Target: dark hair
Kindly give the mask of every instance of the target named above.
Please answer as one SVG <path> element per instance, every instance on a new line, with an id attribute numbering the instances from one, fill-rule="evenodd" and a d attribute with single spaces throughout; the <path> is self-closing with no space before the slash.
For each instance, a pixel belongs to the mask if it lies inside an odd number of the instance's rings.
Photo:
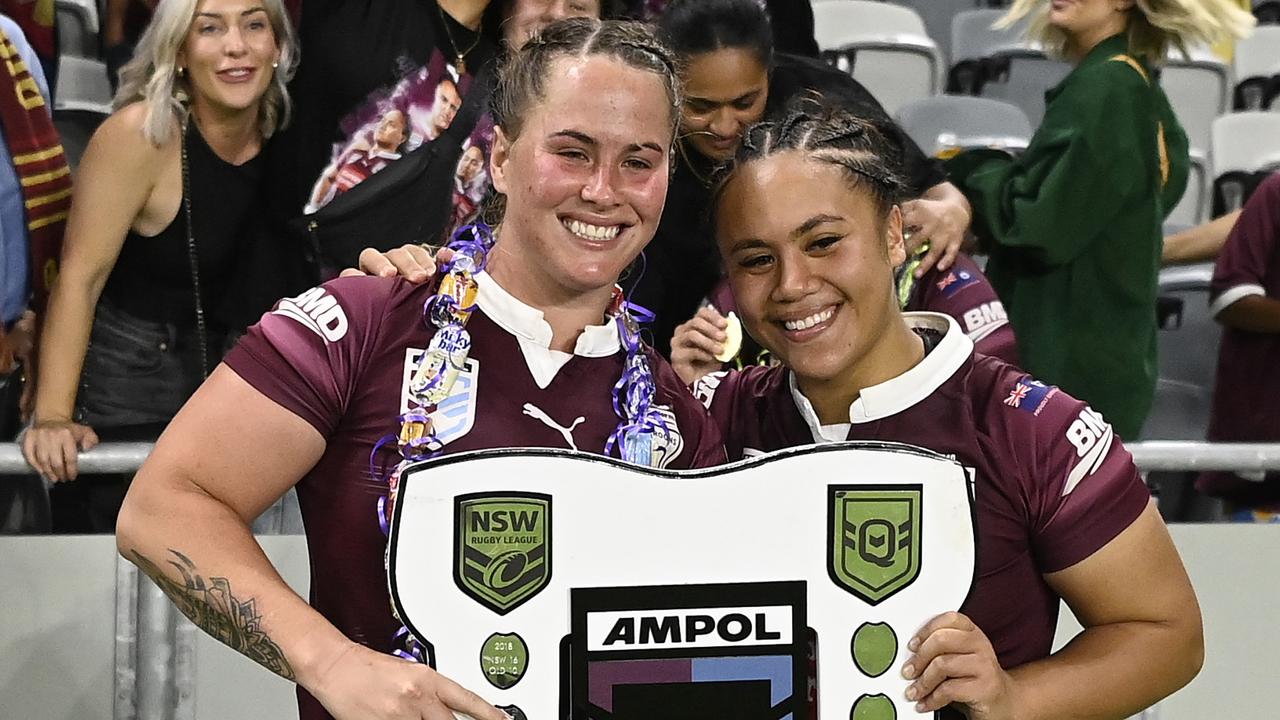
<path id="1" fill-rule="evenodd" d="M 760 0 L 677 0 L 669 5 L 659 21 L 661 38 L 683 58 L 723 49 L 744 49 L 752 52 L 765 68 L 772 68 L 774 43 L 770 17 Z"/>
<path id="2" fill-rule="evenodd" d="M 886 128 L 838 108 L 825 107 L 809 98 L 789 105 L 779 119 L 756 124 L 747 130 L 734 158 L 717 171 L 711 202 L 711 219 L 714 226 L 721 195 L 742 166 L 778 153 L 794 150 L 803 152 L 807 158 L 837 166 L 844 171 L 851 188 L 864 190 L 872 196 L 879 217 L 883 218 L 892 207 L 908 197 L 909 190 L 901 174 L 901 149 Z"/>
<path id="3" fill-rule="evenodd" d="M 599 55 L 617 59 L 629 67 L 653 73 L 662 80 L 668 95 L 672 137 L 674 136 L 680 117 L 681 91 L 676 60 L 672 52 L 659 40 L 648 26 L 638 22 L 576 18 L 567 18 L 550 24 L 507 59 L 500 69 L 492 101 L 492 109 L 495 122 L 509 138 L 516 138 L 531 107 L 542 99 L 551 66 L 555 60 L 566 57 L 584 58 Z"/>

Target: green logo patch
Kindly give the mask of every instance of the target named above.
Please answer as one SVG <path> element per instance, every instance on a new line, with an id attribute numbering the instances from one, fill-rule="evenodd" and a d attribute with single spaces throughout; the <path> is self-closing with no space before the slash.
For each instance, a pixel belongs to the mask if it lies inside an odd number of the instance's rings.
<path id="1" fill-rule="evenodd" d="M 498 689 L 505 690 L 514 686 L 522 679 L 526 672 L 529 659 L 528 649 L 524 640 L 517 634 L 496 634 L 489 635 L 481 649 L 480 656 L 481 669 L 487 681 Z"/>
<path id="2" fill-rule="evenodd" d="M 921 564 L 921 519 L 922 485 L 893 485 L 889 486 L 830 486 L 829 502 L 828 567 L 830 577 L 836 584 L 872 605 L 877 604 L 913 583 L 919 576 Z"/>
<path id="3" fill-rule="evenodd" d="M 851 649 L 856 667 L 864 674 L 874 678 L 884 674 L 891 666 L 897 654 L 898 648 L 896 634 L 887 623 L 864 623 L 856 630 L 851 642 Z"/>
<path id="4" fill-rule="evenodd" d="M 455 509 L 454 580 L 463 593 L 500 615 L 504 615 L 532 598 L 547 585 L 551 577 L 551 496 L 540 493 L 475 493 L 456 497 Z"/>
<path id="5" fill-rule="evenodd" d="M 869 695 L 864 694 L 856 700 L 850 714 L 851 720 L 897 720 L 896 710 L 892 700 L 883 694 Z"/>

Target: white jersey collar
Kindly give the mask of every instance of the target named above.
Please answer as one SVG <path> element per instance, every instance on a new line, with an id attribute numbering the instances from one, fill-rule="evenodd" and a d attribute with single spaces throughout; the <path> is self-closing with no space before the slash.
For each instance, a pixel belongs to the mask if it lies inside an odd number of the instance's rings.
<path id="1" fill-rule="evenodd" d="M 488 273 L 480 272 L 475 275 L 478 288 L 477 303 L 482 311 L 493 321 L 508 332 L 539 347 L 550 350 L 554 330 L 545 320 L 543 312 L 520 301 L 504 289 Z M 574 354 L 586 357 L 606 357 L 614 354 L 620 350 L 621 344 L 616 323 L 610 317 L 605 324 L 586 326 L 577 339 Z"/>
<path id="2" fill-rule="evenodd" d="M 925 312 L 902 313 L 908 327 L 932 330 L 943 333 L 942 340 L 917 364 L 902 374 L 876 385 L 864 389 L 849 408 L 850 424 L 861 424 L 886 418 L 908 409 L 928 397 L 952 376 L 973 353 L 973 342 L 967 337 L 953 318 L 944 314 Z M 849 427 L 841 424 L 830 426 L 825 434 L 812 404 L 801 392 L 796 383 L 794 373 L 788 372 L 788 381 L 793 400 L 810 430 L 814 440 L 818 443 L 840 441 L 846 438 Z"/>

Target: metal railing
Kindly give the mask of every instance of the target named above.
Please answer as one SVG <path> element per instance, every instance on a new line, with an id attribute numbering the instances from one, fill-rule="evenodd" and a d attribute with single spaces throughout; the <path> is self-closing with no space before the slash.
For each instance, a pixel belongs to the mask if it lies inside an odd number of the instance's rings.
<path id="1" fill-rule="evenodd" d="M 1216 443 L 1153 440 L 1125 444 L 1126 449 L 1131 453 L 1138 468 L 1143 471 L 1217 471 L 1252 472 L 1280 470 L 1280 444 Z M 87 474 L 132 472 L 139 468 L 154 446 L 150 443 L 106 443 L 78 455 L 79 471 Z M 16 443 L 2 443 L 0 447 L 0 474 L 19 474 L 31 472 Z"/>

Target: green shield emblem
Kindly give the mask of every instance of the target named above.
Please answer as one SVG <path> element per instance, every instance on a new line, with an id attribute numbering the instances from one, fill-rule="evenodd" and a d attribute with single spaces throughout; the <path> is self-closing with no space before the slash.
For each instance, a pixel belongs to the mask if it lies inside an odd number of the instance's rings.
<path id="1" fill-rule="evenodd" d="M 541 493 L 480 493 L 457 496 L 455 504 L 454 580 L 463 593 L 500 615 L 505 615 L 533 597 L 548 584 L 551 576 L 551 496 Z"/>
<path id="2" fill-rule="evenodd" d="M 887 486 L 830 486 L 829 491 L 829 575 L 836 584 L 872 605 L 877 604 L 914 582 L 919 575 L 921 563 L 921 519 L 922 485 L 891 485 Z"/>

